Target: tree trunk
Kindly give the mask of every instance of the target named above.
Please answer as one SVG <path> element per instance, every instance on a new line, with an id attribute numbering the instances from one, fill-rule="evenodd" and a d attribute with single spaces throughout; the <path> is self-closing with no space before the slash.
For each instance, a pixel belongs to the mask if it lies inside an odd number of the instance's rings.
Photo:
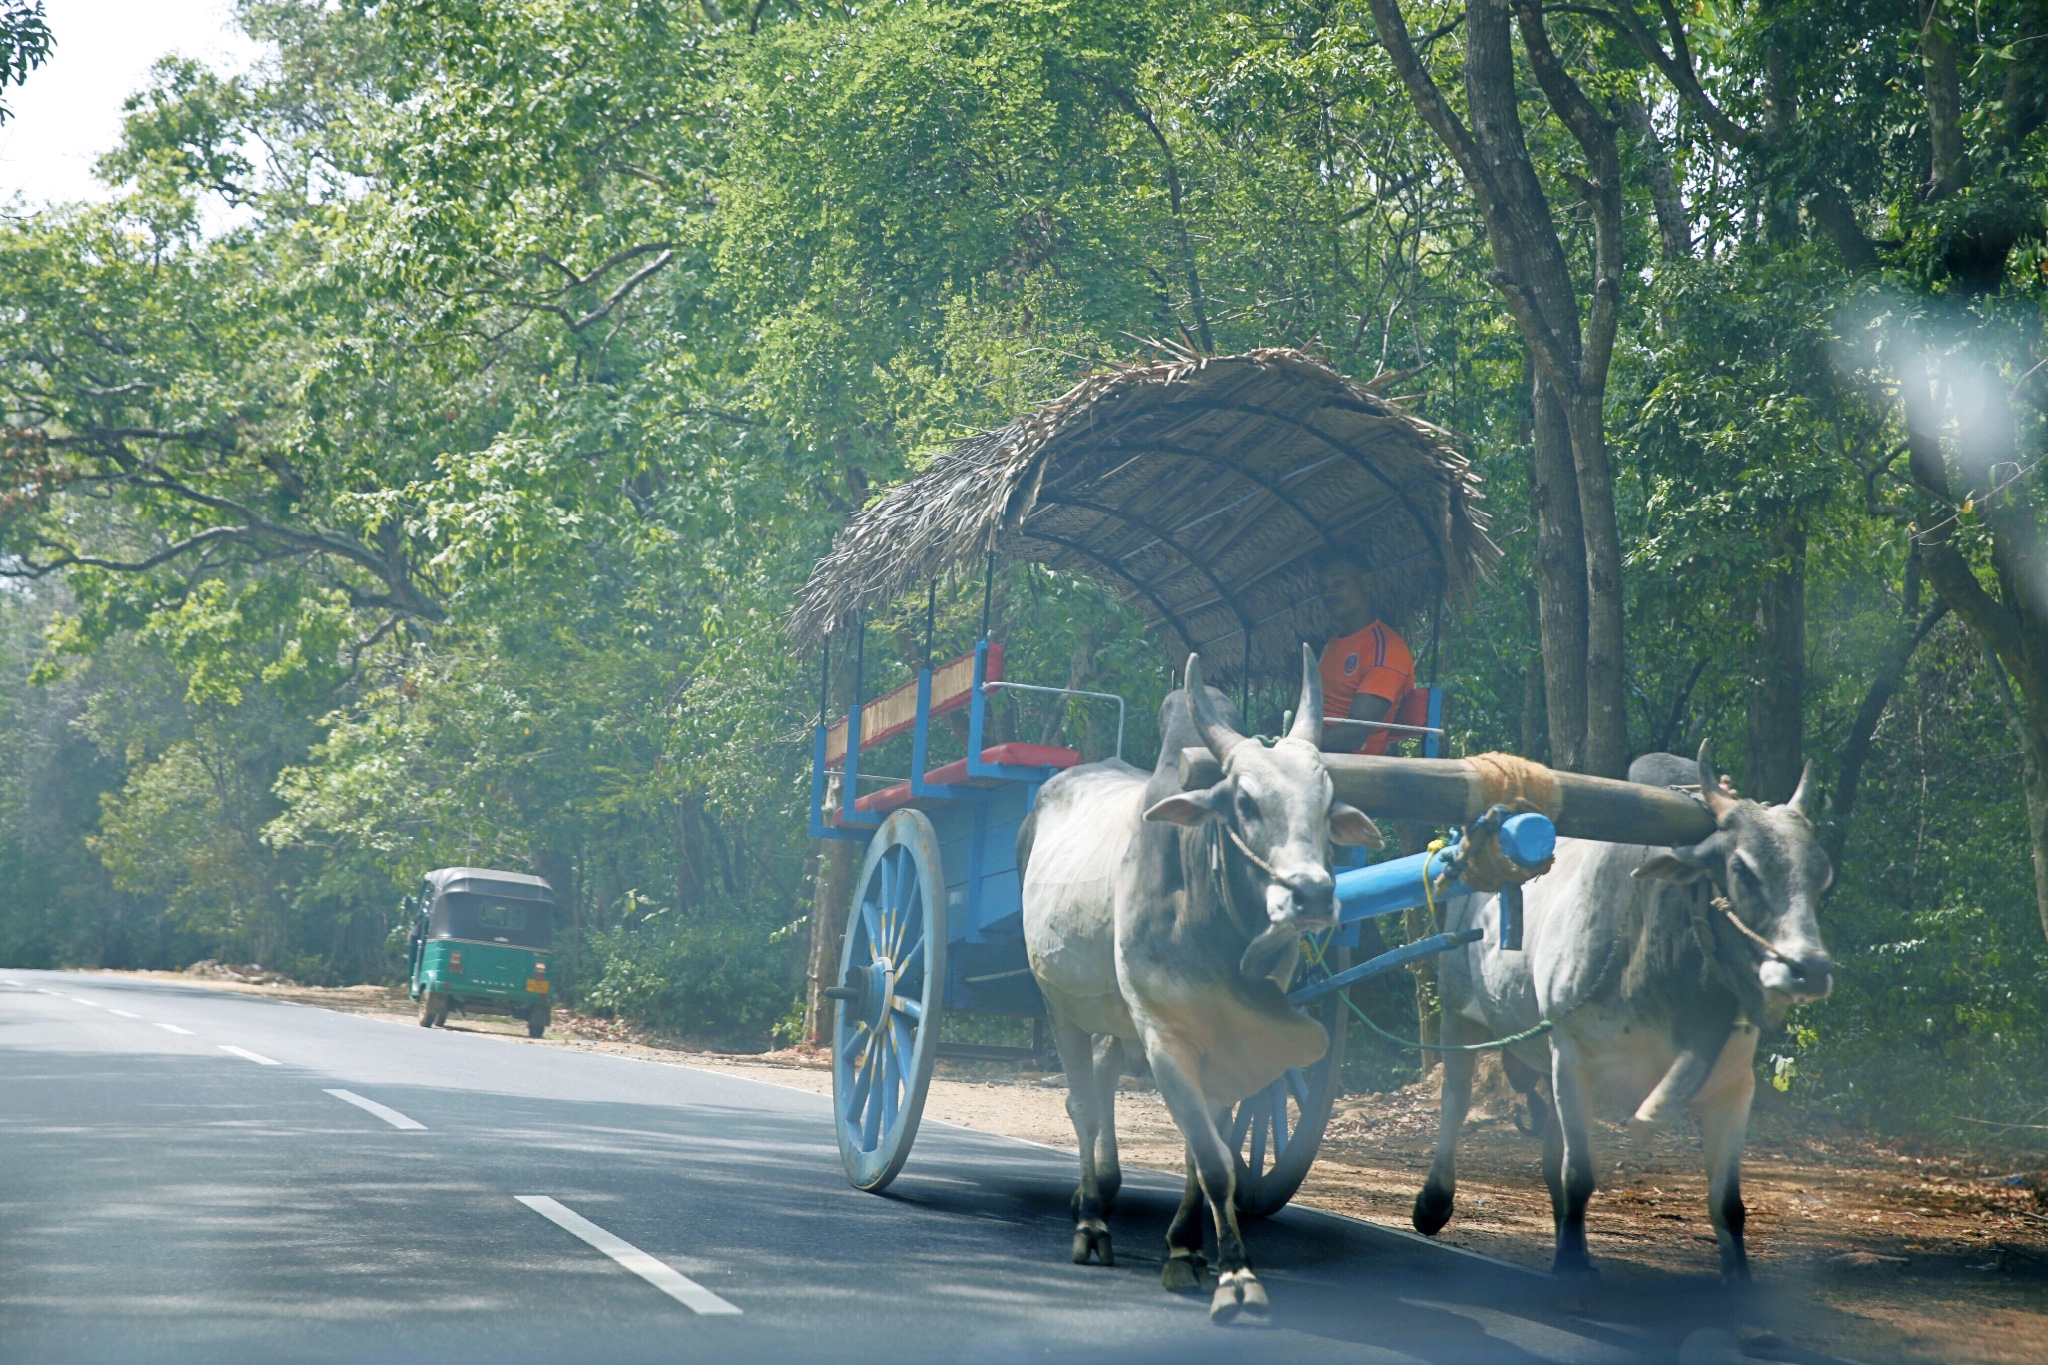
<path id="1" fill-rule="evenodd" d="M 1543 678 L 1541 670 L 1541 655 L 1525 664 L 1522 691 L 1519 753 L 1534 762 L 1547 762 L 1548 747 L 1544 705 Z"/>
<path id="2" fill-rule="evenodd" d="M 1624 123 L 1639 149 L 1643 177 L 1650 190 L 1658 224 L 1662 259 L 1668 263 L 1688 259 L 1692 250 L 1690 224 L 1669 158 L 1657 134 L 1644 100 L 1638 94 L 1621 98 L 1618 102 Z"/>
<path id="3" fill-rule="evenodd" d="M 1843 747 L 1837 779 L 1831 803 L 1830 824 L 1824 842 L 1831 861 L 1839 869 L 1845 852 L 1849 823 L 1859 798 L 1861 773 L 1866 763 L 1875 733 L 1916 649 L 1949 610 L 1946 602 L 1940 602 L 1915 626 L 1910 626 L 1881 664 L 1863 699 Z M 1916 605 L 1909 594 L 1908 610 Z"/>
<path id="4" fill-rule="evenodd" d="M 810 946 L 806 987 L 806 1042 L 813 1048 L 829 1047 L 834 1023 L 830 1003 L 821 995 L 824 988 L 837 983 L 843 929 L 849 909 L 854 856 L 858 846 L 848 840 L 827 841 L 820 858 L 810 919 Z"/>
<path id="5" fill-rule="evenodd" d="M 838 983 L 842 935 L 850 906 L 851 884 L 856 868 L 856 855 L 863 853 L 865 846 L 848 840 L 836 839 L 822 841 L 813 891 L 805 998 L 805 1041 L 812 1049 L 830 1046 L 834 1013 L 821 991 Z M 821 723 L 831 715 L 846 713 L 850 708 L 853 690 L 851 659 L 834 673 L 822 703 L 825 714 L 819 717 Z M 824 810 L 833 811 L 838 803 L 835 781 L 828 776 Z M 821 647 L 829 660 L 833 642 L 829 636 Z"/>
<path id="6" fill-rule="evenodd" d="M 2030 771 L 2025 775 L 2024 788 L 2030 834 L 2037 912 L 2044 936 L 2048 938 L 2048 745 L 2037 745 Z"/>
<path id="7" fill-rule="evenodd" d="M 1756 585 L 1755 635 L 1750 651 L 1750 674 L 1746 712 L 1746 793 L 1754 800 L 1782 804 L 1794 791 L 1804 762 L 1803 733 L 1805 647 L 1805 570 L 1806 536 L 1803 527 L 1789 524 L 1779 528 L 1773 539 L 1778 553 L 1760 575 Z"/>
<path id="8" fill-rule="evenodd" d="M 1583 756 L 1588 694 L 1586 672 L 1587 582 L 1579 497 L 1568 422 L 1554 389 L 1540 377 L 1534 380 L 1532 395 L 1533 422 L 1532 495 L 1537 517 L 1536 582 L 1551 765 L 1577 771 Z"/>
<path id="9" fill-rule="evenodd" d="M 1950 195 L 1966 185 L 1969 171 L 1963 127 L 1959 67 L 1955 46 L 1947 30 L 1940 0 L 1919 0 L 1920 44 L 1931 157 L 1925 196 L 1930 201 Z"/>
<path id="10" fill-rule="evenodd" d="M 1628 764 L 1623 583 L 1620 546 L 1611 473 L 1604 438 L 1604 383 L 1597 389 L 1582 390 L 1575 406 L 1572 441 L 1580 499 L 1585 550 L 1586 594 L 1585 735 L 1575 769 L 1589 775 L 1624 778 Z"/>

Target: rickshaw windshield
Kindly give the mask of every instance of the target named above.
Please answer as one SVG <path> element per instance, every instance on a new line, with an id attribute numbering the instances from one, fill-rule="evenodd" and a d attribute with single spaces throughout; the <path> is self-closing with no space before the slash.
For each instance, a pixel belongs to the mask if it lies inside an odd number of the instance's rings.
<path id="1" fill-rule="evenodd" d="M 522 901 L 475 893 L 459 892 L 443 894 L 435 906 L 429 935 L 485 942 L 503 941 L 516 946 L 545 949 L 551 944 L 552 908 L 539 901 Z"/>

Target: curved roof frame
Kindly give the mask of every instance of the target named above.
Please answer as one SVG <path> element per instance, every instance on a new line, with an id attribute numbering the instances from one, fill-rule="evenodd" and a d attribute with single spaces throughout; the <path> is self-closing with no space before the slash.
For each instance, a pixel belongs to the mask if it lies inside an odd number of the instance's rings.
<path id="1" fill-rule="evenodd" d="M 1229 592 L 1211 568 L 1170 534 L 1160 530 L 1141 518 L 1100 504 L 1062 497 L 1041 495 L 1040 505 L 1064 506 L 1092 512 L 1124 522 L 1155 537 L 1155 543 L 1164 545 L 1206 578 L 1225 603 L 1247 630 L 1251 629 L 1249 619 L 1235 595 Z M 1152 547 L 1149 543 L 1128 552 L 1123 558 L 1130 558 Z"/>

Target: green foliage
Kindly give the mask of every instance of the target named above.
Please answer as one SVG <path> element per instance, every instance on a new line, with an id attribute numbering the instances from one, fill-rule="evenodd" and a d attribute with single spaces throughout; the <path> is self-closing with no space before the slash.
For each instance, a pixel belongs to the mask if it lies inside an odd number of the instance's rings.
<path id="1" fill-rule="evenodd" d="M 794 592 L 847 516 L 959 434 L 1008 420 L 1099 365 L 1174 345 L 1307 346 L 1361 378 L 1401 370 L 1390 390 L 1451 431 L 1482 473 L 1505 565 L 1443 620 L 1401 623 L 1448 690 L 1454 746 L 1543 753 L 1527 368 L 1468 189 L 1406 100 L 1361 5 L 922 0 L 872 7 L 702 5 L 681 0 L 443 0 L 402 6 L 251 0 L 239 12 L 277 60 L 238 80 L 168 59 L 127 106 L 123 140 L 99 164 L 114 201 L 0 222 L 0 878 L 0 962 L 159 965 L 236 955 L 325 981 L 393 978 L 395 904 L 430 867 L 479 862 L 547 875 L 562 898 L 556 987 L 566 999 L 725 1043 L 789 1040 L 817 861 L 803 828 L 817 661 L 791 658 L 781 627 Z M 1953 195 L 1929 196 L 1919 37 L 1893 5 L 1701 9 L 1691 39 L 1728 117 L 1762 126 L 1773 80 L 1801 90 L 1791 134 L 1728 149 L 1625 42 L 1583 14 L 1552 14 L 1558 50 L 1617 117 L 1639 97 L 1657 137 L 1624 141 L 1630 271 L 1607 423 L 1626 553 L 1631 736 L 1637 745 L 1740 754 L 1758 576 L 1786 565 L 1777 525 L 1806 529 L 1806 743 L 1830 786 L 1852 721 L 1902 627 L 1928 605 L 1910 542 L 1892 374 L 1902 337 L 1954 353 L 1995 340 L 2031 460 L 2041 453 L 2044 257 L 2040 42 L 2013 5 L 1984 5 L 1960 75 L 1975 177 Z M 1795 1098 L 1905 1125 L 2019 1119 L 2039 1107 L 2048 1008 L 2010 727 L 1983 658 L 1952 623 L 1924 645 L 1878 729 L 1826 922 L 1841 989 L 1770 1044 L 1769 1079 Z M 1167 673 L 1156 640 L 1100 585 L 1005 564 L 992 608 L 1013 678 L 1124 695 L 1127 758 L 1150 761 Z M 1005 696 L 995 734 L 1111 751 L 1114 708 Z M 922 596 L 868 623 L 866 690 L 902 682 L 925 652 Z M 1816 224 L 1815 178 L 1833 177 L 1878 243 L 1879 266 L 1856 275 Z M 1570 142 L 1529 83 L 1522 112 L 1548 193 L 1572 204 Z M 951 658 L 980 633 L 979 579 L 936 585 L 932 652 Z M 1419 4 L 1415 28 L 1459 104 L 1456 5 Z M 1376 1088 L 1412 1077 L 1415 1059 L 1356 1033 L 1346 1076 Z M 1683 190 L 1689 245 L 1669 252 L 1652 209 L 1659 163 Z M 1412 984 L 1404 975 L 1364 1004 L 1388 1031 L 1413 1036 Z M 2015 241 L 1995 290 L 1969 272 L 1998 233 Z M 1273 731 L 1293 695 L 1255 693 L 1251 724 Z M 1974 508 L 1957 535 L 1981 567 L 1986 533 Z M 29 48 L 0 48 L 0 83 L 21 79 Z M 2009 494 L 2042 500 L 2038 465 Z"/>
<path id="2" fill-rule="evenodd" d="M 711 915 L 683 922 L 670 911 L 658 909 L 642 918 L 592 936 L 593 981 L 586 998 L 589 1007 L 635 1018 L 714 1043 L 757 1043 L 786 1016 L 792 988 L 792 952 L 758 925 Z"/>

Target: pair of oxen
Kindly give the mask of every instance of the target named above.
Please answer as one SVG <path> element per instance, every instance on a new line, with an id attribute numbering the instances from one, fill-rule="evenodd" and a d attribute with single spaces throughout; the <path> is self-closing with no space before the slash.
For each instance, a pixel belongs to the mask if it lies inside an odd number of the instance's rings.
<path id="1" fill-rule="evenodd" d="M 1047 782 L 1019 836 L 1024 926 L 1032 969 L 1048 1003 L 1080 1154 L 1072 1259 L 1114 1263 L 1107 1216 L 1121 1183 L 1114 1126 L 1114 1091 L 1131 1048 L 1140 1050 L 1187 1146 L 1187 1185 L 1167 1233 L 1166 1288 L 1191 1293 L 1203 1286 L 1205 1202 L 1219 1255 L 1210 1314 L 1218 1322 L 1267 1314 L 1269 1301 L 1250 1264 L 1234 1206 L 1235 1161 L 1223 1122 L 1234 1103 L 1324 1055 L 1326 1030 L 1285 999 L 1304 938 L 1336 922 L 1330 845 L 1381 845 L 1368 815 L 1336 799 L 1319 751 L 1322 692 L 1312 656 L 1304 648 L 1302 692 L 1290 734 L 1270 744 L 1247 737 L 1228 698 L 1202 684 L 1198 658 L 1161 708 L 1161 756 L 1151 774 L 1117 760 L 1076 767 Z M 1590 1275 L 1584 1215 L 1596 1182 L 1590 1118 L 1603 1109 L 1655 1126 L 1692 1109 L 1701 1116 L 1712 1219 L 1726 1281 L 1747 1280 L 1739 1180 L 1759 1029 L 1774 1028 L 1792 1005 L 1828 994 L 1831 972 L 1816 913 L 1833 874 L 1807 814 L 1811 773 L 1782 807 L 1724 793 L 1703 747 L 1697 763 L 1664 753 L 1637 759 L 1630 779 L 1659 786 L 1696 785 L 1717 826 L 1699 845 L 1668 849 L 1560 839 L 1553 869 L 1526 888 L 1523 949 L 1498 949 L 1496 897 L 1468 897 L 1448 905 L 1446 928 L 1484 927 L 1487 937 L 1438 959 L 1445 1044 L 1479 1042 L 1551 1022 L 1551 1030 L 1506 1052 L 1505 1067 L 1539 1123 L 1556 1227 L 1555 1269 L 1564 1276 Z M 1452 1215 L 1456 1139 L 1469 1102 L 1474 1054 L 1447 1052 L 1436 1160 L 1413 1211 L 1417 1229 L 1434 1235 Z M 1179 755 L 1199 744 L 1218 757 L 1223 779 L 1208 790 L 1181 790 Z"/>

